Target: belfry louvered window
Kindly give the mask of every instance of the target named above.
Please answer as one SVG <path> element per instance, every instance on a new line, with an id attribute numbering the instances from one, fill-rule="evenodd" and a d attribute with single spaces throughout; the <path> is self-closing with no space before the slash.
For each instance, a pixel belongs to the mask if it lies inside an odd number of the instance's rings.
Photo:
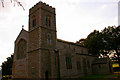
<path id="1" fill-rule="evenodd" d="M 51 17 L 50 16 L 46 16 L 46 25 L 47 27 L 51 27 Z"/>
<path id="2" fill-rule="evenodd" d="M 32 21 L 32 27 L 35 27 L 36 25 L 36 19 L 35 17 Z"/>

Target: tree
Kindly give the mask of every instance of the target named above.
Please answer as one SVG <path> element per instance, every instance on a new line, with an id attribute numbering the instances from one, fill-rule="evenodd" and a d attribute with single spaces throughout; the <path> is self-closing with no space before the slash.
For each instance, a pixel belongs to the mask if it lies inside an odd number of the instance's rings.
<path id="1" fill-rule="evenodd" d="M 78 43 L 88 48 L 88 52 L 91 54 L 98 56 L 99 56 L 101 52 L 102 52 L 104 48 L 103 49 L 104 46 L 102 38 L 103 35 L 99 32 L 99 31 L 95 30 L 89 34 L 86 39 L 81 39 L 75 43 Z"/>
<path id="2" fill-rule="evenodd" d="M 116 27 L 114 26 L 110 27 L 110 26 L 107 28 L 105 28 L 100 32 L 96 30 L 95 30 L 88 35 L 86 39 L 81 39 L 78 41 L 76 42 L 82 45 L 87 47 L 88 48 L 88 52 L 94 55 L 98 55 L 98 57 L 101 53 L 103 56 L 106 56 L 110 54 L 114 51 L 116 51 L 116 55 L 118 56 L 119 63 L 120 61 L 119 59 L 120 55 L 119 51 L 120 49 L 120 26 Z"/>
<path id="3" fill-rule="evenodd" d="M 86 45 L 84 43 L 86 39 L 83 38 L 76 42 L 77 43 L 78 43 L 84 46 Z"/>
<path id="4" fill-rule="evenodd" d="M 12 75 L 12 71 L 13 59 L 13 55 L 10 55 L 12 56 L 7 58 L 7 59 L 8 60 L 3 62 L 1 68 L 2 66 L 2 76 L 5 75 Z"/>
<path id="5" fill-rule="evenodd" d="M 103 39 L 105 44 L 105 50 L 108 51 L 114 50 L 116 53 L 119 65 L 120 65 L 120 52 L 119 54 L 120 46 L 120 26 L 116 27 L 114 26 L 110 27 L 109 25 L 109 27 L 104 29 L 102 32 L 103 36 L 104 35 Z"/>
<path id="6" fill-rule="evenodd" d="M 102 35 L 99 31 L 95 30 L 89 34 L 84 43 L 85 45 L 88 49 L 89 53 L 93 54 L 94 55 L 99 56 L 102 51 L 103 51 L 104 47 L 103 40 L 102 39 Z"/>

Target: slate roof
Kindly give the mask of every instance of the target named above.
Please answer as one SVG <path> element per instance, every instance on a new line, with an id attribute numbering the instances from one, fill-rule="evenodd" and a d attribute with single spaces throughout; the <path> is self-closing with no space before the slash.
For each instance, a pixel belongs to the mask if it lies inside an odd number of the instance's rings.
<path id="1" fill-rule="evenodd" d="M 77 43 L 67 41 L 59 39 L 56 40 L 59 42 L 65 43 L 69 44 L 82 47 L 86 47 Z"/>

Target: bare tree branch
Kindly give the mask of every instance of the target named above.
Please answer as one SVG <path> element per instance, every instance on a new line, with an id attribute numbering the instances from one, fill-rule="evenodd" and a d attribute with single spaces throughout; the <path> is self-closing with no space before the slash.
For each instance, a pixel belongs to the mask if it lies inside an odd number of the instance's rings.
<path id="1" fill-rule="evenodd" d="M 2 1 L 2 7 L 4 7 L 4 3 Z"/>
<path id="2" fill-rule="evenodd" d="M 14 7 L 16 2 L 17 4 L 17 5 L 22 7 L 24 11 L 25 9 L 20 1 L 16 0 L 13 0 L 14 2 Z M 2 6 L 3 8 L 4 6 L 4 0 L 1 0 Z M 12 0 L 10 0 L 10 1 L 12 4 Z"/>
<path id="3" fill-rule="evenodd" d="M 16 2 L 19 7 L 20 5 L 23 9 L 24 10 L 25 10 L 23 6 L 20 1 L 16 0 L 13 1 Z"/>
<path id="4" fill-rule="evenodd" d="M 4 0 L 1 0 L 2 6 L 3 8 L 4 6 Z"/>

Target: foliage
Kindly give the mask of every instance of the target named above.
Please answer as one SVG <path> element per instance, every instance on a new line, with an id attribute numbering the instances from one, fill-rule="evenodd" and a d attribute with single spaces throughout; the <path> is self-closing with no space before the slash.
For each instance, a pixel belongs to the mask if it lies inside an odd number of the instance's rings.
<path id="1" fill-rule="evenodd" d="M 103 48 L 104 43 L 103 45 L 102 35 L 99 31 L 95 30 L 91 33 L 90 33 L 85 41 L 85 45 L 88 49 L 90 54 L 91 53 L 95 55 L 99 55 L 100 52 Z"/>
<path id="2" fill-rule="evenodd" d="M 103 56 L 107 56 L 107 54 L 111 54 L 111 51 L 116 51 L 116 54 L 118 58 L 116 59 L 119 59 L 120 53 L 118 52 L 120 48 L 120 26 L 116 27 L 114 26 L 110 27 L 110 25 L 108 28 L 104 28 L 100 33 L 99 31 L 95 30 L 88 35 L 86 39 L 81 39 L 78 41 L 76 42 L 82 45 L 87 47 L 89 52 L 90 53 L 94 55 L 98 55 L 98 57 L 101 53 Z"/>
<path id="3" fill-rule="evenodd" d="M 102 32 L 102 33 L 104 36 L 104 41 L 106 45 L 107 46 L 105 46 L 107 50 L 116 50 L 116 48 L 118 48 L 120 44 L 120 26 L 116 27 L 114 26 L 110 27 L 109 25 L 109 27 L 104 29 Z"/>
<path id="4" fill-rule="evenodd" d="M 110 25 L 107 29 L 106 27 L 102 32 L 103 36 L 104 35 L 103 39 L 104 39 L 105 46 L 105 50 L 108 51 L 114 50 L 116 53 L 117 57 L 116 60 L 117 58 L 119 65 L 120 63 L 120 51 L 119 53 L 120 47 L 120 26 L 116 27 L 114 26 L 110 27 Z"/>
<path id="5" fill-rule="evenodd" d="M 12 75 L 12 69 L 13 59 L 13 55 L 10 55 L 12 56 L 7 58 L 7 59 L 8 60 L 3 62 L 1 68 L 2 66 L 2 76 L 5 75 Z"/>
<path id="6" fill-rule="evenodd" d="M 76 42 L 77 43 L 78 43 L 84 46 L 85 45 L 84 42 L 86 39 L 83 38 Z"/>
<path id="7" fill-rule="evenodd" d="M 88 48 L 89 53 L 93 54 L 94 55 L 98 55 L 98 57 L 101 50 L 102 52 L 104 44 L 103 43 L 102 36 L 103 36 L 99 31 L 95 30 L 89 34 L 86 39 L 81 39 L 76 43 L 79 43 L 84 46 Z"/>

